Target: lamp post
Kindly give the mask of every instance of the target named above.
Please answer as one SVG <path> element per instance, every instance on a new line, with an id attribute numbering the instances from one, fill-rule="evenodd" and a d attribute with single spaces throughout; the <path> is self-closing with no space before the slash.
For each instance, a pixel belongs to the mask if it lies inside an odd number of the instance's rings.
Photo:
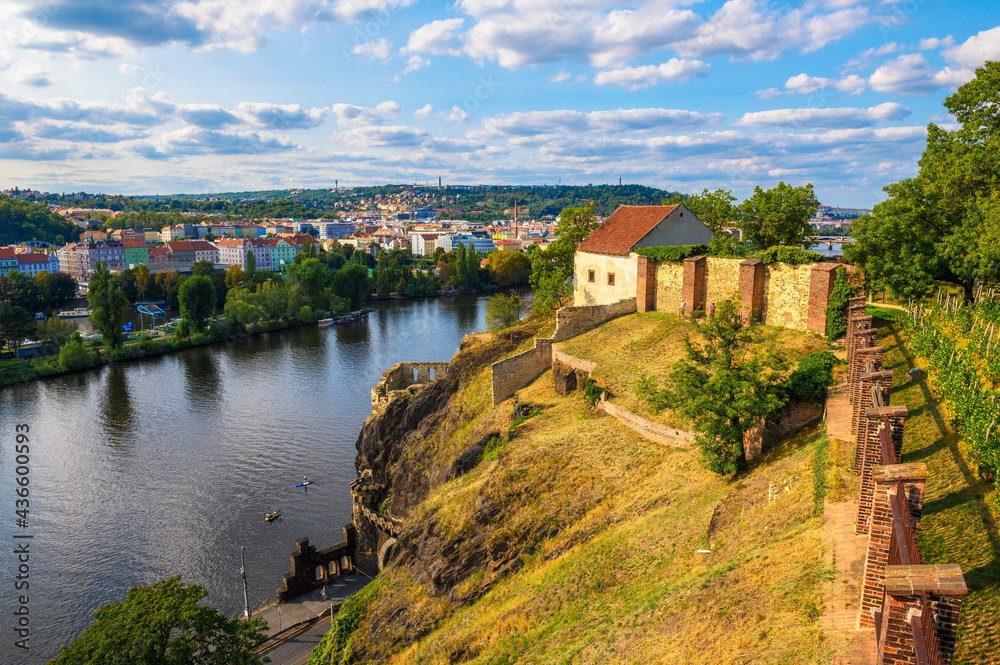
<path id="1" fill-rule="evenodd" d="M 241 568 L 240 572 L 242 579 L 244 599 L 244 619 L 249 622 L 250 616 L 250 612 L 248 599 L 247 582 L 245 570 L 245 547 L 241 547 Z"/>

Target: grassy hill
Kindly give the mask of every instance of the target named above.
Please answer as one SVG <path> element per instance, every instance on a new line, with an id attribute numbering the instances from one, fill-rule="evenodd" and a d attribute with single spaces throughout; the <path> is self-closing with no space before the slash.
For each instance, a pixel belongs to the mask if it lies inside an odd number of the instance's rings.
<path id="1" fill-rule="evenodd" d="M 549 371 L 517 395 L 517 414 L 511 400 L 492 408 L 488 365 L 470 370 L 434 425 L 419 432 L 419 451 L 400 461 L 432 477 L 427 498 L 407 510 L 403 552 L 380 576 L 377 585 L 349 609 L 357 630 L 332 630 L 309 662 L 485 663 L 532 662 L 820 663 L 834 654 L 818 626 L 822 580 L 821 517 L 816 517 L 812 462 L 825 441 L 820 429 L 810 428 L 768 452 L 735 482 L 718 478 L 700 467 L 698 453 L 652 444 L 586 404 L 581 393 L 557 397 Z M 668 314 L 628 316 L 573 340 L 574 352 L 603 347 L 610 372 L 610 356 L 631 357 L 636 353 L 668 355 L 694 327 Z M 481 460 L 471 471 L 450 480 L 445 472 L 463 449 L 477 441 L 488 442 Z M 797 333 L 774 330 L 775 341 L 803 354 L 816 343 Z M 774 503 L 768 501 L 772 485 L 780 490 Z M 534 335 L 545 325 L 529 322 Z"/>

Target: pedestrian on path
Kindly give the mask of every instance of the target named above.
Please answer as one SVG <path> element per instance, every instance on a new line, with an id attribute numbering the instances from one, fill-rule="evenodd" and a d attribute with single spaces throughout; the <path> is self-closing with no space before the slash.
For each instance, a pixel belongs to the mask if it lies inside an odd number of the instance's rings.
<path id="1" fill-rule="evenodd" d="M 327 589 L 325 585 L 322 588 L 321 594 L 323 601 L 327 600 Z"/>

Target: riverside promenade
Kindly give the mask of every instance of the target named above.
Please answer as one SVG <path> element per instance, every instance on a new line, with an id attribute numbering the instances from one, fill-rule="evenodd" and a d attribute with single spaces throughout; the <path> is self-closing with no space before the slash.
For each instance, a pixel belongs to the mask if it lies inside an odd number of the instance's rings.
<path id="1" fill-rule="evenodd" d="M 325 615 L 329 616 L 332 606 L 334 613 L 347 598 L 363 588 L 372 579 L 360 573 L 354 574 L 338 578 L 326 585 L 327 597 L 323 600 L 321 588 L 300 596 L 286 603 L 269 605 L 254 612 L 252 616 L 264 618 L 268 624 L 267 633 L 269 637 L 268 643 L 281 640 L 283 635 L 301 624 L 312 621 Z"/>
<path id="2" fill-rule="evenodd" d="M 851 492 L 844 501 L 833 502 L 827 499 L 824 506 L 824 569 L 836 571 L 833 578 L 823 584 L 823 611 L 818 621 L 828 639 L 828 643 L 840 653 L 832 662 L 836 665 L 874 665 L 876 661 L 876 646 L 874 632 L 870 629 L 862 631 L 857 626 L 860 587 L 867 547 L 867 536 L 855 536 L 855 521 L 857 506 L 856 492 Z M 851 409 L 848 400 L 846 379 L 830 389 L 826 407 L 826 429 L 832 456 L 835 446 L 838 453 L 835 459 L 854 459 L 850 433 Z"/>

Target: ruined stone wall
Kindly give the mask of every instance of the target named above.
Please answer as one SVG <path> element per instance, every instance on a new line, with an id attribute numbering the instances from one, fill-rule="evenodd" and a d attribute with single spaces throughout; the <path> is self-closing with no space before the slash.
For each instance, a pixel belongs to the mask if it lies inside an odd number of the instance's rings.
<path id="1" fill-rule="evenodd" d="M 296 541 L 296 550 L 290 555 L 291 563 L 291 571 L 283 576 L 283 586 L 277 590 L 277 601 L 283 603 L 322 586 L 336 577 L 354 572 L 354 558 L 356 546 L 356 532 L 353 524 L 343 526 L 343 541 L 320 551 L 309 543 L 309 538 L 301 538 Z"/>
<path id="2" fill-rule="evenodd" d="M 680 311 L 681 296 L 683 283 L 683 262 L 671 262 L 665 261 L 657 263 L 656 270 L 656 284 L 655 310 L 676 314 Z"/>
<path id="3" fill-rule="evenodd" d="M 556 314 L 556 329 L 550 341 L 561 341 L 580 334 L 620 316 L 636 312 L 636 298 L 634 297 L 603 305 L 583 306 L 575 306 L 560 308 Z"/>
<path id="4" fill-rule="evenodd" d="M 606 401 L 606 395 L 602 394 L 598 407 L 627 427 L 637 432 L 645 438 L 654 442 L 673 447 L 685 449 L 694 448 L 694 433 L 688 430 L 682 430 L 671 427 L 664 424 L 651 421 L 621 407 Z"/>
<path id="5" fill-rule="evenodd" d="M 419 386 L 429 383 L 445 374 L 450 362 L 400 362 L 393 366 L 383 374 L 379 382 L 371 389 L 372 407 L 373 414 L 379 413 L 398 391 L 405 390 L 415 385 Z"/>
<path id="6" fill-rule="evenodd" d="M 804 331 L 808 329 L 808 322 L 812 264 L 796 265 L 781 263 L 773 263 L 768 266 L 766 271 L 762 312 L 762 319 L 765 324 L 791 329 Z"/>
<path id="7" fill-rule="evenodd" d="M 706 311 L 711 304 L 719 302 L 723 300 L 736 298 L 739 294 L 740 265 L 744 259 L 738 259 L 707 257 L 706 283 L 704 293 Z"/>
<path id="8" fill-rule="evenodd" d="M 534 348 L 506 359 L 494 363 L 491 367 L 493 403 L 494 406 L 513 396 L 517 390 L 523 387 L 535 379 L 551 366 L 552 360 L 551 347 L 553 339 L 536 338 Z"/>

